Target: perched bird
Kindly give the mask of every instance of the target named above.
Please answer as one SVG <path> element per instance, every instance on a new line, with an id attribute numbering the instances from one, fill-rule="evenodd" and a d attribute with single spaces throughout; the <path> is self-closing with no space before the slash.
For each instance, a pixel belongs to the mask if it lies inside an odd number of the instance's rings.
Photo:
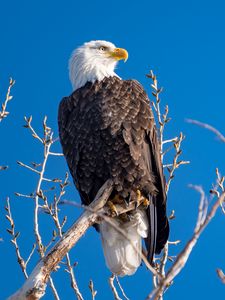
<path id="1" fill-rule="evenodd" d="M 128 205 L 131 201 L 144 202 L 131 211 L 120 216 L 116 216 L 112 219 L 115 225 L 113 227 L 105 221 L 96 226 L 101 236 L 106 263 L 111 272 L 118 276 L 130 275 L 134 273 L 141 263 L 142 237 L 145 241 L 148 258 L 151 264 L 154 253 L 160 253 L 168 238 L 169 228 L 166 212 L 166 201 L 165 184 L 162 167 L 160 151 L 154 119 L 149 100 L 147 95 L 140 83 L 135 80 L 122 80 L 115 72 L 115 68 L 119 60 L 127 60 L 129 54 L 125 49 L 117 48 L 110 42 L 98 40 L 86 43 L 73 52 L 69 62 L 69 73 L 74 92 L 70 96 L 63 98 L 60 104 L 58 116 L 59 134 L 62 148 L 75 184 L 83 204 L 87 205 L 92 202 L 101 186 L 110 178 L 113 183 L 113 191 L 108 201 L 112 208 L 115 203 L 124 202 Z M 124 232 L 123 236 L 116 229 L 117 225 Z"/>

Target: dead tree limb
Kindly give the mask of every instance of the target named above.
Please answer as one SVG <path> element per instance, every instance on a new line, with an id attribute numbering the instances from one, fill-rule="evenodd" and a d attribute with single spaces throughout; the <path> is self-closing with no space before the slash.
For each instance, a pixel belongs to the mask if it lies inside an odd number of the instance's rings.
<path id="1" fill-rule="evenodd" d="M 193 188 L 201 193 L 201 197 L 199 207 L 199 212 L 197 221 L 193 235 L 184 248 L 177 257 L 174 263 L 168 271 L 158 287 L 153 290 L 147 297 L 146 300 L 152 299 L 157 300 L 161 299 L 164 292 L 166 288 L 170 286 L 173 280 L 180 272 L 184 267 L 193 249 L 197 242 L 199 237 L 212 219 L 215 215 L 217 210 L 220 206 L 221 202 L 223 202 L 225 198 L 225 192 L 223 192 L 213 205 L 211 209 L 208 213 L 203 209 L 202 202 L 205 201 L 205 197 L 202 193 L 202 189 L 197 186 L 191 186 Z"/>
<path id="2" fill-rule="evenodd" d="M 97 211 L 103 207 L 108 199 L 112 191 L 113 185 L 111 180 L 108 180 L 101 188 L 98 193 L 94 201 L 90 205 L 92 212 L 89 210 L 85 210 L 79 218 L 68 230 L 63 236 L 47 254 L 40 261 L 36 266 L 22 287 L 13 295 L 8 298 L 8 300 L 37 300 L 44 296 L 46 288 L 46 284 L 52 271 L 54 271 L 62 259 L 70 250 L 90 227 L 96 222 L 99 216 Z M 96 213 L 92 211 L 96 211 Z"/>

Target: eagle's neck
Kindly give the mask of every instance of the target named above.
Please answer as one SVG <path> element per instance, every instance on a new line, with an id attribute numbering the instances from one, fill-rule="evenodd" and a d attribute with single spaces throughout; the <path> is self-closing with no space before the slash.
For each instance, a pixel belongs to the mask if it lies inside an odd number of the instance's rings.
<path id="1" fill-rule="evenodd" d="M 111 62 L 109 63 L 107 59 L 105 62 L 101 62 L 96 59 L 85 59 L 81 60 L 76 57 L 76 55 L 72 55 L 72 56 L 69 63 L 69 72 L 70 78 L 73 88 L 74 91 L 83 86 L 88 82 L 95 82 L 96 80 L 100 81 L 104 79 L 105 77 L 109 77 L 114 76 L 119 77 L 114 71 L 116 64 L 116 62 Z"/>

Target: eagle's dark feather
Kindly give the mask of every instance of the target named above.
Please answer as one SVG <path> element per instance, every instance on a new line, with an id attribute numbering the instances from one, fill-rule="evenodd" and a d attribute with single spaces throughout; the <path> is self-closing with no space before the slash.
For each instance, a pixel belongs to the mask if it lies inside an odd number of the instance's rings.
<path id="1" fill-rule="evenodd" d="M 93 200 L 99 189 L 109 177 L 114 181 L 114 193 L 118 194 L 127 199 L 133 191 L 140 190 L 144 196 L 150 199 L 152 203 L 147 210 L 150 227 L 146 243 L 150 262 L 154 253 L 159 253 L 168 239 L 169 227 L 166 215 L 166 201 L 165 184 L 162 167 L 159 147 L 153 114 L 151 110 L 149 100 L 141 85 L 136 80 L 121 80 L 116 77 L 110 77 L 98 82 L 88 83 L 74 92 L 69 97 L 65 97 L 60 103 L 58 120 L 59 124 L 59 133 L 65 157 L 76 186 L 81 196 L 83 203 L 87 205 Z"/>

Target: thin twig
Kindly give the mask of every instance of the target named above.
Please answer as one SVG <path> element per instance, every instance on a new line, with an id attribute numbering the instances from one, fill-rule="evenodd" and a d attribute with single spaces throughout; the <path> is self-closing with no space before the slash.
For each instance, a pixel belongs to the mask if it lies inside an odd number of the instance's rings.
<path id="1" fill-rule="evenodd" d="M 16 192 L 14 194 L 19 197 L 30 198 L 34 199 L 34 195 L 33 194 L 29 195 Z"/>
<path id="2" fill-rule="evenodd" d="M 165 111 L 166 112 L 162 115 L 160 108 L 160 93 L 162 92 L 162 88 L 159 88 L 158 85 L 158 81 L 155 74 L 154 74 L 152 70 L 151 69 L 149 74 L 147 74 L 148 79 L 149 78 L 151 78 L 153 83 L 152 82 L 151 86 L 153 90 L 152 94 L 155 98 L 155 102 L 152 102 L 152 105 L 156 113 L 159 126 L 159 141 L 161 156 L 162 162 L 163 160 L 163 136 L 165 125 L 169 120 L 167 117 L 169 110 L 168 106 L 166 106 Z"/>
<path id="3" fill-rule="evenodd" d="M 174 177 L 174 173 L 177 168 L 179 168 L 179 166 L 183 164 L 187 164 L 190 162 L 186 161 L 178 161 L 178 159 L 182 152 L 181 149 L 181 144 L 185 137 L 184 137 L 182 133 L 180 133 L 179 137 L 175 143 L 174 141 L 174 147 L 176 152 L 175 153 L 173 160 L 172 167 L 168 167 L 169 176 L 168 180 L 166 184 L 166 193 L 168 193 L 171 182 Z"/>
<path id="4" fill-rule="evenodd" d="M 50 276 L 49 279 L 49 285 L 53 293 L 53 295 L 55 299 L 56 300 L 60 300 L 58 293 L 56 289 L 52 278 Z"/>
<path id="5" fill-rule="evenodd" d="M 114 284 L 114 280 L 116 276 L 113 274 L 109 277 L 109 284 L 113 294 L 115 300 L 122 300 L 119 296 L 115 286 Z"/>
<path id="6" fill-rule="evenodd" d="M 95 295 L 96 297 L 97 292 L 94 288 L 94 285 L 92 280 L 90 280 L 89 284 L 89 288 L 91 292 L 92 298 L 92 300 L 95 300 Z"/>
<path id="7" fill-rule="evenodd" d="M 206 123 L 201 122 L 197 120 L 190 119 L 186 119 L 186 122 L 197 125 L 210 131 L 214 133 L 218 138 L 218 139 L 224 143 L 225 143 L 225 136 L 218 130 L 214 127 Z"/>
<path id="8" fill-rule="evenodd" d="M 130 300 L 126 295 L 122 286 L 119 280 L 118 276 L 115 277 L 118 285 L 122 294 L 125 299 L 126 300 Z"/>
<path id="9" fill-rule="evenodd" d="M 6 111 L 7 105 L 9 101 L 14 97 L 12 96 L 11 95 L 11 90 L 14 84 L 15 84 L 15 79 L 14 81 L 11 77 L 9 81 L 9 86 L 6 94 L 4 103 L 1 105 L 0 118 L 0 122 L 5 118 L 8 116 L 9 112 Z"/>
<path id="10" fill-rule="evenodd" d="M 49 155 L 56 156 L 63 156 L 63 153 L 49 152 Z"/>
<path id="11" fill-rule="evenodd" d="M 221 269 L 217 269 L 216 272 L 217 270 L 217 274 L 221 280 L 224 285 L 225 283 L 225 275 Z"/>
<path id="12" fill-rule="evenodd" d="M 26 267 L 27 266 L 30 260 L 33 255 L 36 248 L 36 244 L 33 244 L 32 250 L 31 251 L 25 263 Z"/>
<path id="13" fill-rule="evenodd" d="M 174 241 L 169 241 L 167 242 L 169 246 L 170 245 L 178 245 L 181 241 L 182 240 L 178 240 Z"/>
<path id="14" fill-rule="evenodd" d="M 54 210 L 51 209 L 48 204 L 46 198 L 44 199 L 45 203 L 45 204 L 48 209 L 49 214 L 51 215 L 54 221 L 56 228 L 57 228 L 59 237 L 62 238 L 63 234 L 62 229 L 65 223 L 65 221 L 61 224 L 59 220 L 58 211 L 58 203 L 60 202 L 61 198 L 65 193 L 65 188 L 68 184 L 68 173 L 66 173 L 65 179 L 63 183 L 61 184 L 60 185 L 60 192 L 58 198 L 54 197 Z M 69 253 L 67 253 L 66 256 L 66 263 L 67 267 L 66 271 L 70 274 L 71 286 L 74 291 L 76 296 L 78 300 L 83 300 L 83 297 L 80 291 L 76 281 L 73 269 L 73 267 L 71 266 Z"/>
<path id="15" fill-rule="evenodd" d="M 26 268 L 26 264 L 24 260 L 21 255 L 18 243 L 17 242 L 17 238 L 19 237 L 20 233 L 21 232 L 15 232 L 15 224 L 12 215 L 11 210 L 9 197 L 6 200 L 7 203 L 5 208 L 6 212 L 7 212 L 6 217 L 10 224 L 10 229 L 7 229 L 7 231 L 12 237 L 11 241 L 15 248 L 17 259 L 17 260 L 22 271 L 26 279 L 28 278 L 28 276 Z"/>
<path id="16" fill-rule="evenodd" d="M 179 137 L 174 137 L 174 138 L 166 140 L 165 139 L 162 143 L 163 145 L 167 143 L 172 143 L 177 142 L 178 138 Z"/>
<path id="17" fill-rule="evenodd" d="M 32 171 L 32 172 L 36 173 L 40 175 L 40 171 L 37 170 L 19 161 L 17 161 L 17 164 Z"/>

